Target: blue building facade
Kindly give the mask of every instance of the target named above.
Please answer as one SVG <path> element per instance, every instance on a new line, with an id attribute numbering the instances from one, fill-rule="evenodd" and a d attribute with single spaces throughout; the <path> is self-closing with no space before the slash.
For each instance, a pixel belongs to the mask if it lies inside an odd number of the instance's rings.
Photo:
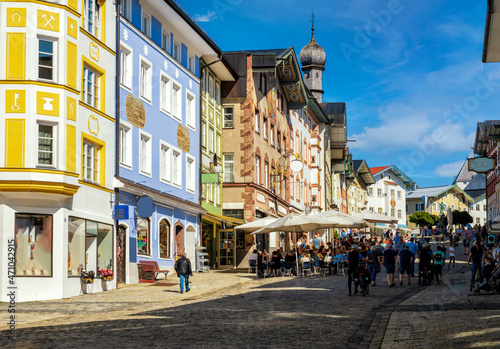
<path id="1" fill-rule="evenodd" d="M 206 51 L 211 51 L 202 32 L 175 3 L 166 0 L 158 9 L 158 2 L 133 0 L 122 2 L 119 38 L 121 51 L 119 56 L 120 72 L 120 120 L 117 124 L 118 129 L 117 154 L 118 167 L 115 205 L 119 207 L 117 219 L 117 276 L 120 283 L 137 283 L 139 275 L 138 263 L 143 260 L 157 261 L 161 269 L 173 269 L 176 258 L 185 251 L 194 266 L 195 253 L 200 234 L 200 215 L 205 212 L 200 205 L 200 78 L 200 56 Z M 140 217 L 137 211 L 137 200 L 145 195 L 153 200 L 152 214 L 148 217 Z"/>

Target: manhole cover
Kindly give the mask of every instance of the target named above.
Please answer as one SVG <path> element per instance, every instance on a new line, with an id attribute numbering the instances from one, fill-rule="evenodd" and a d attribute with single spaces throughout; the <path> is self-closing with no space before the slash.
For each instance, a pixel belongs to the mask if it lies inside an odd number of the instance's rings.
<path id="1" fill-rule="evenodd" d="M 166 287 L 171 286 L 178 285 L 178 283 L 156 283 L 150 286 L 168 286 Z"/>

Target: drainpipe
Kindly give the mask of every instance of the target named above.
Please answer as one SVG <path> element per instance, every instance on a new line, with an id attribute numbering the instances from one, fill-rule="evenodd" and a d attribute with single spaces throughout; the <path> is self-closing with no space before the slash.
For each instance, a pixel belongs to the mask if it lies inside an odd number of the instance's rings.
<path id="1" fill-rule="evenodd" d="M 120 73 L 121 67 L 120 56 L 120 14 L 121 0 L 116 0 L 116 11 L 115 34 L 116 69 L 115 78 L 115 178 L 119 178 L 119 160 L 120 138 Z M 113 247 L 115 266 L 117 265 L 116 244 L 116 240 L 119 229 L 119 225 L 118 220 L 115 219 L 115 242 Z M 118 204 L 119 190 L 118 188 L 114 188 L 114 205 Z M 118 289 L 118 278 L 116 266 L 114 271 L 115 281 L 115 288 Z"/>

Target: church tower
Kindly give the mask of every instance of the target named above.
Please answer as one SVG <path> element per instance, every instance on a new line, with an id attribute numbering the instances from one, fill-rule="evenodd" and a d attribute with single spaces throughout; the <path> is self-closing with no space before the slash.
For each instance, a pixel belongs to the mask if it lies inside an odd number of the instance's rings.
<path id="1" fill-rule="evenodd" d="M 326 60 L 326 54 L 324 49 L 315 41 L 314 34 L 314 13 L 312 16 L 312 34 L 310 42 L 300 51 L 300 59 L 302 67 L 302 71 L 304 72 L 304 78 L 305 84 L 319 103 L 322 103 L 322 96 L 324 92 L 322 89 L 322 77 Z"/>

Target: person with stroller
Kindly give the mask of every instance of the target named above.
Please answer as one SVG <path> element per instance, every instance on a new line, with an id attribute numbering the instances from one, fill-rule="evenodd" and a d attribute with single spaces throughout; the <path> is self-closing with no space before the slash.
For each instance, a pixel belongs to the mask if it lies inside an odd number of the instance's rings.
<path id="1" fill-rule="evenodd" d="M 367 261 L 359 252 L 357 244 L 353 244 L 350 251 L 347 256 L 348 272 L 348 286 L 349 296 L 352 296 L 352 283 L 357 275 L 359 266 L 361 261 Z M 358 294 L 358 284 L 354 283 L 355 288 L 354 295 Z"/>
<path id="2" fill-rule="evenodd" d="M 431 267 L 432 254 L 427 243 L 424 243 L 420 252 L 419 275 L 419 284 L 426 284 L 432 280 L 431 277 L 432 274 Z M 423 279 L 422 283 L 421 279 Z"/>

